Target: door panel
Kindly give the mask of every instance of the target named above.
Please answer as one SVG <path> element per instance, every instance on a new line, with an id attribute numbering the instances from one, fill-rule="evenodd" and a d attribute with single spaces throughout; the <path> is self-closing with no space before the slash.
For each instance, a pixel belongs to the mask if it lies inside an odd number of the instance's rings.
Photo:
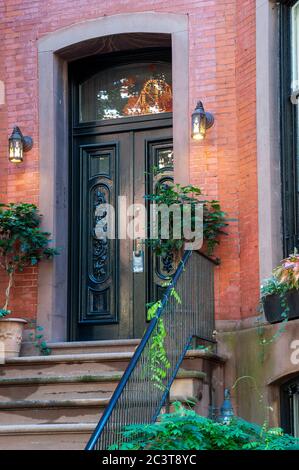
<path id="1" fill-rule="evenodd" d="M 81 306 L 80 311 L 80 323 L 96 321 L 102 323 L 108 322 L 116 323 L 118 319 L 118 308 L 117 304 L 118 292 L 118 271 L 117 267 L 118 247 L 116 240 L 108 240 L 106 233 L 107 229 L 106 212 L 102 208 L 107 202 L 117 208 L 117 164 L 118 144 L 107 145 L 101 144 L 97 146 L 80 146 L 80 165 L 81 169 L 80 184 L 82 191 L 82 202 L 80 209 L 80 227 L 82 228 L 80 244 L 82 251 L 80 289 Z"/>
<path id="2" fill-rule="evenodd" d="M 165 184 L 165 185 L 173 183 L 173 144 L 172 139 L 161 139 L 158 141 L 149 142 L 147 164 L 154 168 L 154 172 L 149 172 L 150 181 L 148 182 L 149 192 L 156 193 L 158 185 Z M 150 302 L 155 301 L 163 296 L 165 289 L 164 285 L 168 282 L 169 276 L 173 275 L 176 269 L 175 262 L 171 254 L 165 257 L 154 255 L 150 249 L 148 255 L 149 270 L 152 274 L 148 277 L 149 293 L 149 298 Z"/>
<path id="3" fill-rule="evenodd" d="M 164 262 L 154 259 L 150 250 L 145 249 L 143 270 L 133 273 L 133 252 L 137 245 L 128 237 L 119 238 L 118 196 L 125 196 L 127 207 L 133 203 L 145 204 L 144 193 L 153 191 L 158 181 L 172 181 L 172 127 L 121 132 L 105 133 L 87 133 L 74 137 L 70 179 L 71 183 L 70 260 L 70 339 L 75 340 L 91 340 L 141 337 L 146 326 L 146 303 L 155 300 L 163 291 L 162 285 L 165 279 Z M 115 206 L 115 240 L 109 240 L 106 235 L 108 228 L 103 206 L 106 202 Z M 152 177 L 151 171 L 154 166 L 158 172 Z"/>
<path id="4" fill-rule="evenodd" d="M 163 164 L 161 158 L 159 164 L 162 148 L 166 156 L 167 151 L 172 154 L 173 152 L 172 129 L 167 128 L 149 131 L 139 132 L 135 134 L 135 165 L 137 175 L 134 179 L 134 203 L 141 204 L 145 202 L 144 195 L 154 192 L 158 183 L 163 181 L 168 182 L 173 180 L 173 155 L 169 160 L 172 164 L 168 166 Z M 154 302 L 162 297 L 164 290 L 163 285 L 166 279 L 163 273 L 158 269 L 159 257 L 154 256 L 152 250 L 144 246 L 144 257 L 145 261 L 144 272 L 139 274 L 134 274 L 134 309 L 136 312 L 134 316 L 135 332 L 137 336 L 142 334 L 146 326 L 146 304 Z M 150 216 L 149 206 L 147 203 L 147 228 L 150 224 L 149 214 Z M 144 168 L 139 168 L 141 160 L 144 162 Z M 137 312 L 143 312 L 139 315 Z M 139 158 L 143 155 L 143 159 Z"/>
<path id="5" fill-rule="evenodd" d="M 84 340 L 129 337 L 132 329 L 132 313 L 129 308 L 130 302 L 130 292 L 132 288 L 132 274 L 130 268 L 130 240 L 118 240 L 118 226 L 115 222 L 116 240 L 110 240 L 105 236 L 107 219 L 101 206 L 106 203 L 112 204 L 115 208 L 117 214 L 119 194 L 126 196 L 128 201 L 132 201 L 132 188 L 128 183 L 132 178 L 132 168 L 120 158 L 120 154 L 131 154 L 132 138 L 129 133 L 100 136 L 75 137 L 71 176 L 72 186 L 71 257 L 71 268 L 70 273 L 71 281 L 70 298 L 71 316 L 70 323 L 72 339 Z M 120 269 L 122 274 L 120 280 Z"/>

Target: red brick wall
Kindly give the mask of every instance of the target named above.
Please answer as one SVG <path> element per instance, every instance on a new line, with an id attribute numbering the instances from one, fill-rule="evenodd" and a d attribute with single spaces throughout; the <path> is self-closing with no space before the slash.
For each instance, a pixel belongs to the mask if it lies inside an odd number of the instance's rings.
<path id="1" fill-rule="evenodd" d="M 256 150 L 256 68 L 255 45 L 256 35 L 255 2 L 251 0 L 237 0 L 237 38 L 236 64 L 237 94 L 237 119 L 238 153 L 240 173 L 239 195 L 240 266 L 241 270 L 241 316 L 246 317 L 256 314 L 256 300 L 259 294 L 259 271 L 257 262 L 258 254 L 258 200 Z"/>
<path id="2" fill-rule="evenodd" d="M 43 35 L 77 22 L 115 13 L 150 11 L 180 13 L 188 13 L 190 28 L 190 114 L 198 99 L 203 99 L 206 109 L 215 113 L 216 123 L 204 144 L 192 143 L 190 159 L 192 182 L 201 185 L 207 195 L 220 200 L 230 219 L 229 236 L 223 238 L 219 254 L 222 259 L 222 265 L 216 273 L 217 317 L 223 319 L 236 319 L 254 314 L 258 298 L 258 250 L 255 105 L 255 0 L 166 0 L 149 0 L 145 2 L 134 0 L 49 0 L 5 0 L 5 7 L 0 5 L 0 15 L 5 18 L 0 23 L 1 46 L 0 51 L 0 78 L 6 82 L 6 105 L 0 105 L 0 200 L 31 202 L 38 203 L 39 190 L 38 183 L 38 103 L 37 40 Z M 15 314 L 32 318 L 36 313 L 37 293 L 37 273 L 35 269 L 31 269 L 17 278 L 17 289 L 11 306 Z M 15 122 L 24 132 L 33 137 L 35 142 L 33 150 L 27 154 L 23 166 L 8 165 L 6 152 L 7 139 Z"/>

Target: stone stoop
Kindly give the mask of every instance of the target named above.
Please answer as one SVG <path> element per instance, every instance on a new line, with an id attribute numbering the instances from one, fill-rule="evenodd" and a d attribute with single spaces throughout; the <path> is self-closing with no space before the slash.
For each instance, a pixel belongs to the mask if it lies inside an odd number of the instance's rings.
<path id="1" fill-rule="evenodd" d="M 0 450 L 11 449 L 64 449 L 68 450 L 83 449 L 105 408 L 138 344 L 137 340 L 121 340 L 84 343 L 51 343 L 52 356 L 25 356 L 8 360 L 0 369 Z M 193 400 L 196 404 L 196 410 L 206 416 L 211 394 L 212 378 L 221 382 L 223 360 L 215 355 L 196 350 L 187 353 L 177 377 L 171 389 L 170 402 Z"/>

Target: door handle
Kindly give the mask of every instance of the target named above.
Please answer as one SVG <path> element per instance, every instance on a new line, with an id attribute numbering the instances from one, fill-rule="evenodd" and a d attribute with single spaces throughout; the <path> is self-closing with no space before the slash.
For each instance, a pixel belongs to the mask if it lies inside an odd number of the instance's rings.
<path id="1" fill-rule="evenodd" d="M 136 273 L 143 273 L 144 271 L 144 253 L 143 242 L 141 239 L 137 239 L 133 241 L 133 272 Z"/>
<path id="2" fill-rule="evenodd" d="M 299 91 L 299 89 L 296 90 L 295 89 L 291 95 L 290 99 L 293 105 L 298 105 Z"/>

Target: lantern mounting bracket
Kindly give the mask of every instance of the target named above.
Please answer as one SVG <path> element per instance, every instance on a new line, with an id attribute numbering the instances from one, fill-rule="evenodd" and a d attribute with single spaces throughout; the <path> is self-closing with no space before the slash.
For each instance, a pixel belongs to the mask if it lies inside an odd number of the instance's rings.
<path id="1" fill-rule="evenodd" d="M 207 119 L 206 127 L 207 129 L 211 128 L 214 124 L 215 120 L 213 114 L 212 114 L 208 112 L 206 112 L 206 121 Z"/>
<path id="2" fill-rule="evenodd" d="M 215 119 L 213 114 L 209 112 L 205 111 L 202 101 L 198 101 L 196 108 L 196 110 L 203 111 L 201 112 L 205 113 L 206 119 L 206 129 L 209 129 L 214 125 Z"/>

